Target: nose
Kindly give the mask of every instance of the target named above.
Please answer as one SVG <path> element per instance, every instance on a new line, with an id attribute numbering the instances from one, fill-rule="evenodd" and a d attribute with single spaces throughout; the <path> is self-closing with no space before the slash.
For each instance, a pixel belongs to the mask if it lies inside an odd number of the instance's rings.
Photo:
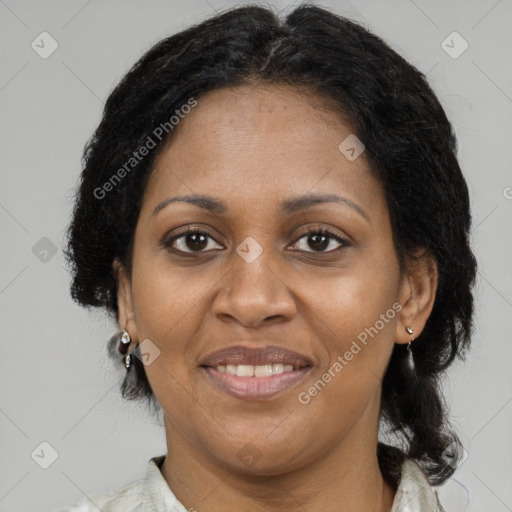
<path id="1" fill-rule="evenodd" d="M 278 265 L 270 265 L 264 251 L 255 261 L 249 263 L 237 254 L 233 255 L 234 260 L 229 271 L 221 281 L 222 286 L 215 298 L 213 304 L 213 312 L 218 319 L 225 322 L 237 322 L 248 328 L 256 328 L 273 323 L 290 321 L 296 313 L 296 306 L 292 292 L 277 269 Z"/>

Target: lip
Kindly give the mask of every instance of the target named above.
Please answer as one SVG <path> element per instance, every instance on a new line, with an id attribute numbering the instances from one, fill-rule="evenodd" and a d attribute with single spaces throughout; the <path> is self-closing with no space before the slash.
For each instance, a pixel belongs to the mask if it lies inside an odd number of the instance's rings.
<path id="1" fill-rule="evenodd" d="M 294 351 L 273 345 L 267 345 L 262 347 L 252 348 L 241 345 L 236 345 L 210 353 L 200 362 L 200 366 L 214 368 L 219 365 L 225 365 L 232 364 L 237 365 L 241 364 L 256 365 L 263 365 L 276 363 L 286 365 L 293 365 L 295 371 L 307 366 L 312 366 L 312 361 L 306 356 Z M 264 379 L 264 376 L 259 379 Z"/>
<path id="2" fill-rule="evenodd" d="M 205 374 L 208 380 L 214 384 L 219 389 L 236 398 L 248 400 L 264 400 L 275 396 L 284 391 L 293 387 L 303 380 L 308 373 L 312 370 L 312 366 L 305 366 L 300 369 L 264 377 L 241 377 L 220 372 L 215 367 L 203 366 L 200 368 Z"/>

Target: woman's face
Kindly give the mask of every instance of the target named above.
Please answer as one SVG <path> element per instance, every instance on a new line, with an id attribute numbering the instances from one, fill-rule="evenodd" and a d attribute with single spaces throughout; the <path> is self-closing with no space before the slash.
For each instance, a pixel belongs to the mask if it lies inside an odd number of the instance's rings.
<path id="1" fill-rule="evenodd" d="M 402 306 L 410 294 L 409 281 L 401 276 L 392 238 L 390 219 L 382 186 L 372 175 L 360 149 L 351 139 L 338 148 L 353 131 L 339 114 L 319 108 L 320 99 L 286 86 L 224 88 L 205 95 L 177 125 L 172 140 L 158 158 L 146 189 L 135 236 L 131 283 L 120 295 L 121 323 L 141 345 L 150 384 L 165 413 L 168 442 L 202 458 L 241 472 L 274 474 L 305 465 L 350 439 L 377 439 L 381 382 L 395 341 L 407 343 Z M 290 364 L 289 353 L 256 351 L 256 360 L 239 351 L 213 361 L 209 355 L 235 346 L 256 349 L 277 347 L 298 353 L 294 369 L 272 365 Z M 230 366 L 239 376 L 222 372 L 222 365 L 260 361 L 255 377 L 251 366 Z M 156 208 L 170 198 L 207 196 L 209 201 L 196 202 L 174 201 Z M 186 229 L 201 231 L 187 237 Z"/>

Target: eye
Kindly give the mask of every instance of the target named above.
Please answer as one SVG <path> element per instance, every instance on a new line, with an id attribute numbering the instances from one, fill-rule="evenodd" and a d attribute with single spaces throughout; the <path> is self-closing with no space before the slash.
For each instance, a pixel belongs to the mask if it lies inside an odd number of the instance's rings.
<path id="1" fill-rule="evenodd" d="M 163 243 L 164 246 L 178 252 L 188 253 L 203 252 L 208 246 L 210 240 L 216 241 L 206 232 L 195 228 L 187 228 L 187 230 L 183 233 L 172 237 Z M 192 250 L 187 250 L 189 248 Z"/>
<path id="2" fill-rule="evenodd" d="M 212 241 L 218 244 L 219 248 L 224 248 L 214 240 L 208 232 L 195 228 L 188 228 L 180 234 L 175 235 L 163 242 L 164 246 L 177 253 L 187 253 L 189 254 L 206 252 L 209 247 L 209 242 Z M 306 232 L 298 238 L 292 247 L 295 247 L 301 240 L 306 239 L 309 246 L 315 249 L 311 251 L 299 248 L 299 250 L 305 250 L 305 252 L 328 253 L 334 252 L 342 247 L 347 247 L 351 245 L 349 242 L 338 234 L 324 228 L 320 229 L 312 229 Z M 340 247 L 326 251 L 331 245 L 334 240 Z"/>
<path id="3" fill-rule="evenodd" d="M 322 229 L 313 229 L 306 232 L 296 241 L 294 245 L 297 245 L 298 242 L 303 239 L 307 239 L 308 246 L 316 248 L 314 250 L 305 252 L 332 253 L 339 249 L 340 247 L 328 251 L 324 250 L 329 247 L 332 241 L 339 243 L 341 247 L 346 247 L 350 246 L 350 243 L 339 235 L 324 228 Z"/>

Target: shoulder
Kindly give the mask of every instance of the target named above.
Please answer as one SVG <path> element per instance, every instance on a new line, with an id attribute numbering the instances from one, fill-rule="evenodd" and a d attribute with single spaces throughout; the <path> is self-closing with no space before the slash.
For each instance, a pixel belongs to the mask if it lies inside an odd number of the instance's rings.
<path id="1" fill-rule="evenodd" d="M 98 512 L 99 509 L 102 512 L 138 512 L 142 511 L 143 499 L 144 479 L 134 481 L 115 491 L 93 494 L 67 507 L 54 511 L 57 512 Z"/>
<path id="2" fill-rule="evenodd" d="M 401 474 L 399 484 L 391 512 L 397 512 L 403 510 L 413 510 L 416 512 L 444 512 L 437 495 L 436 491 L 431 487 L 426 474 L 417 462 L 412 459 L 405 459 L 401 467 Z"/>

